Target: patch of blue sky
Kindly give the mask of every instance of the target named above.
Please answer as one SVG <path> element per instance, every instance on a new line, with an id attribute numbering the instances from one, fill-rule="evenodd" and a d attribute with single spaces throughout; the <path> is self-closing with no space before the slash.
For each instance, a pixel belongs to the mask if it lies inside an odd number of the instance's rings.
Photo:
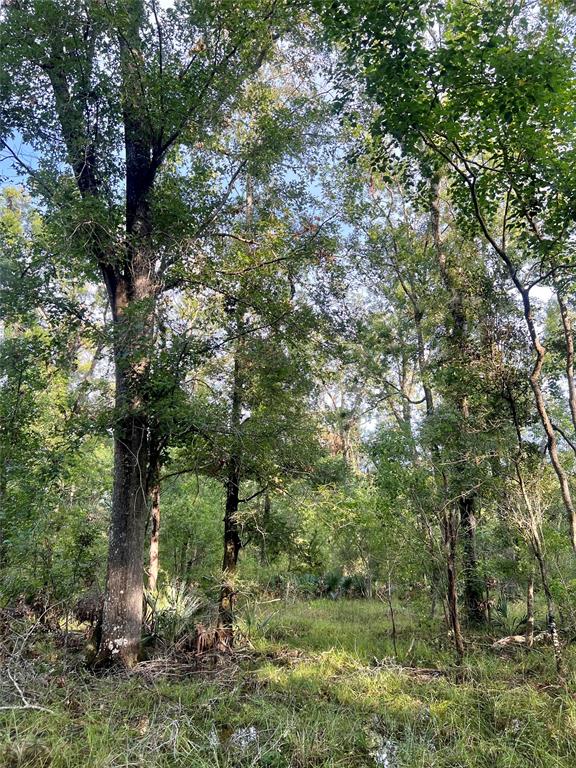
<path id="1" fill-rule="evenodd" d="M 30 145 L 26 143 L 18 132 L 15 132 L 3 140 L 0 150 L 0 184 L 2 187 L 11 186 L 26 186 L 29 174 L 27 169 L 35 170 L 38 166 L 38 155 Z"/>

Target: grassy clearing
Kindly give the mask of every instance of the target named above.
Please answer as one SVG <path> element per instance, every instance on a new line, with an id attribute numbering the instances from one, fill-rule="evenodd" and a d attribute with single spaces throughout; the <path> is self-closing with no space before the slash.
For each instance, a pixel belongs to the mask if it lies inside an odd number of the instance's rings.
<path id="1" fill-rule="evenodd" d="M 553 666 L 548 649 L 501 658 L 478 645 L 459 677 L 450 667 L 452 654 L 431 625 L 420 625 L 409 612 L 399 612 L 399 656 L 402 665 L 441 667 L 442 674 L 404 669 L 394 664 L 384 607 L 378 603 L 315 601 L 287 606 L 268 605 L 244 616 L 244 630 L 250 632 L 253 651 L 231 664 L 178 679 L 163 675 L 94 678 L 76 661 L 39 640 L 29 645 L 18 667 L 9 667 L 29 702 L 49 708 L 51 712 L 15 709 L 0 711 L 0 764 L 2 768 L 31 767 L 67 768 L 174 767 L 221 768 L 267 766 L 275 768 L 320 768 L 385 766 L 391 768 L 572 768 L 576 763 L 576 702 L 571 693 L 555 688 Z M 6 677 L 0 687 L 1 704 L 21 704 L 13 683 Z"/>

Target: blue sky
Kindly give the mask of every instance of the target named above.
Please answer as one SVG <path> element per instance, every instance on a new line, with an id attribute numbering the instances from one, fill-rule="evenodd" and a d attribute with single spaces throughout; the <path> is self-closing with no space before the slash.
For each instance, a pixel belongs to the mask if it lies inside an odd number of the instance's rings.
<path id="1" fill-rule="evenodd" d="M 25 172 L 17 169 L 17 162 L 11 155 L 9 149 L 3 148 L 0 151 L 0 183 L 2 186 L 11 185 L 25 185 L 26 181 L 26 176 Z M 27 164 L 32 167 L 37 166 L 37 157 L 35 152 L 30 146 L 26 144 L 18 133 L 14 133 L 11 137 L 7 138 L 6 142 L 12 150 Z"/>

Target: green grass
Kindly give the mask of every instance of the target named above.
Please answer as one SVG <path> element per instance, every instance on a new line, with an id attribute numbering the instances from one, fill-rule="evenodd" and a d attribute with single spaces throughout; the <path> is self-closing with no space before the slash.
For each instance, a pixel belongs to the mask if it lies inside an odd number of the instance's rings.
<path id="1" fill-rule="evenodd" d="M 376 768 L 527 768 L 573 768 L 576 764 L 576 702 L 571 692 L 556 687 L 550 649 L 499 656 L 487 648 L 487 639 L 478 638 L 463 671 L 454 669 L 452 653 L 436 625 L 420 621 L 408 610 L 398 610 L 398 663 L 394 662 L 385 607 L 377 602 L 343 601 L 312 601 L 293 605 L 269 604 L 245 615 L 242 624 L 253 648 L 232 663 L 177 679 L 158 674 L 97 678 L 85 672 L 79 661 L 51 648 L 47 640 L 30 644 L 12 673 L 29 701 L 52 711 L 18 710 L 0 711 L 0 767 L 119 768 L 129 766 L 199 768 L 243 768 L 261 766 L 276 768 Z M 0 683 L 1 704 L 20 702 L 9 678 Z M 409 669 L 413 666 L 441 669 L 442 675 Z"/>
<path id="2" fill-rule="evenodd" d="M 263 626 L 265 645 L 276 645 L 312 651 L 343 650 L 366 662 L 395 655 L 387 607 L 379 601 L 341 600 L 337 601 L 327 599 L 306 601 L 276 608 L 274 603 L 260 610 L 258 619 Z M 451 657 L 451 650 L 447 655 L 441 652 L 448 644 L 441 628 L 436 624 L 419 618 L 415 612 L 396 609 L 397 641 L 398 656 L 405 661 L 438 661 L 439 657 Z"/>

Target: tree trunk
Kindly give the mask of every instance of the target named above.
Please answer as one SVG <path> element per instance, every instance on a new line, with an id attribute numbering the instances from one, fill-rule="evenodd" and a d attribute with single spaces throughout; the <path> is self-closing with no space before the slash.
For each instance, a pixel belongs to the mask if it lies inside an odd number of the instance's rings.
<path id="1" fill-rule="evenodd" d="M 464 557 L 464 598 L 468 622 L 474 626 L 482 626 L 486 620 L 486 614 L 484 608 L 484 589 L 483 581 L 479 575 L 476 551 L 476 530 L 475 495 L 469 495 L 459 500 L 460 526 Z"/>
<path id="2" fill-rule="evenodd" d="M 476 218 L 485 237 L 507 268 L 511 280 L 522 299 L 523 312 L 534 352 L 536 356 L 529 379 L 540 421 L 546 435 L 551 463 L 556 474 L 568 520 L 572 550 L 576 552 L 576 508 L 573 501 L 568 476 L 560 460 L 555 431 L 547 407 L 541 381 L 542 372 L 547 351 L 542 342 L 534 318 L 530 290 L 522 282 L 515 265 L 503 244 L 499 245 L 490 232 L 481 211 L 475 185 L 470 182 L 469 187 Z M 573 363 L 570 345 L 567 345 L 567 375 Z M 561 313 L 564 331 L 570 329 L 569 316 L 563 314 L 561 306 Z M 569 395 L 575 394 L 574 404 L 576 408 L 576 394 L 573 390 Z M 569 333 L 566 342 L 572 337 Z"/>
<path id="3" fill-rule="evenodd" d="M 554 615 L 554 601 L 549 585 L 546 562 L 539 521 L 535 513 L 525 484 L 520 462 L 520 458 L 522 451 L 522 441 L 515 402 L 510 388 L 508 392 L 511 410 L 517 436 L 519 450 L 514 462 L 516 474 L 522 498 L 528 517 L 522 528 L 522 532 L 525 536 L 532 550 L 538 564 L 542 586 L 547 603 L 548 627 L 553 646 L 558 677 L 563 684 L 565 680 L 564 663 Z"/>
<path id="4" fill-rule="evenodd" d="M 464 656 L 464 646 L 458 611 L 457 584 L 456 556 L 457 544 L 457 538 L 452 512 L 446 511 L 443 518 L 443 527 L 444 543 L 446 551 L 447 575 L 447 581 L 448 585 L 447 592 L 448 610 L 451 630 L 459 663 L 461 663 Z"/>
<path id="5" fill-rule="evenodd" d="M 151 592 L 155 592 L 157 588 L 158 575 L 159 569 L 159 543 L 160 521 L 160 490 L 159 483 L 155 483 L 152 488 L 150 493 L 151 501 L 151 528 L 149 557 L 148 590 Z"/>
<path id="6" fill-rule="evenodd" d="M 560 680 L 564 681 L 565 677 L 565 673 L 563 656 L 555 619 L 553 598 L 549 586 L 546 567 L 542 548 L 538 536 L 533 542 L 534 549 L 539 566 L 542 584 L 546 599 L 547 607 L 547 618 L 548 630 L 550 635 L 554 653 L 557 673 Z"/>
<path id="7" fill-rule="evenodd" d="M 534 637 L 534 583 L 533 574 L 530 574 L 527 589 L 527 598 L 526 607 L 527 611 L 526 634 L 526 646 L 532 649 Z"/>
<path id="8" fill-rule="evenodd" d="M 237 519 L 241 471 L 241 425 L 242 389 L 240 351 L 242 341 L 239 340 L 235 353 L 232 393 L 232 402 L 230 426 L 231 436 L 231 450 L 228 462 L 228 475 L 226 483 L 226 500 L 224 522 L 224 534 L 223 579 L 220 592 L 218 625 L 220 632 L 220 639 L 225 648 L 231 648 L 233 644 L 234 599 L 235 591 L 234 581 L 241 544 Z"/>
<path id="9" fill-rule="evenodd" d="M 101 235 L 95 235 L 88 245 L 102 273 L 113 316 L 113 351 L 115 370 L 114 477 L 106 588 L 102 619 L 102 637 L 97 660 L 98 664 L 119 663 L 130 667 L 136 662 L 140 644 L 143 607 L 143 547 L 148 510 L 147 505 L 148 448 L 147 381 L 150 349 L 153 344 L 154 308 L 156 302 L 155 269 L 149 199 L 161 158 L 154 156 L 149 126 L 143 118 L 147 111 L 140 76 L 142 57 L 141 33 L 146 16 L 143 0 L 131 0 L 126 5 L 125 29 L 118 37 L 124 132 L 125 196 L 124 246 L 121 254 L 116 244 L 103 242 Z M 55 35 L 47 52 L 49 64 L 45 69 L 52 85 L 56 110 L 68 156 L 80 194 L 84 200 L 107 201 L 101 182 L 97 161 L 97 154 L 85 116 L 85 104 L 72 93 L 62 40 Z"/>
<path id="10" fill-rule="evenodd" d="M 97 664 L 120 663 L 128 668 L 136 663 L 140 646 L 143 611 L 143 551 L 148 512 L 148 500 L 150 469 L 150 426 L 148 414 L 148 381 L 151 349 L 154 343 L 154 312 L 156 292 L 150 243 L 151 229 L 146 189 L 139 188 L 138 152 L 131 158 L 132 172 L 127 174 L 127 229 L 131 236 L 126 255 L 130 268 L 125 276 L 117 272 L 104 272 L 113 317 L 115 382 L 114 478 L 107 575 L 102 625 L 102 635 Z"/>
<path id="11" fill-rule="evenodd" d="M 128 324 L 115 312 L 123 332 L 116 334 L 115 347 L 116 379 L 116 406 L 117 418 L 114 443 L 114 483 L 109 536 L 108 565 L 102 623 L 102 635 L 97 664 L 118 663 L 130 667 L 136 663 L 140 646 L 143 610 L 143 550 L 148 511 L 146 481 L 148 462 L 148 419 L 143 405 L 144 399 L 143 392 L 146 364 L 138 347 L 145 342 L 132 321 Z M 134 339 L 139 337 L 140 345 L 135 349 Z"/>
<path id="12" fill-rule="evenodd" d="M 557 303 L 559 307 L 565 342 L 565 366 L 568 389 L 568 395 L 571 418 L 573 428 L 576 434 L 576 384 L 574 370 L 575 351 L 574 350 L 574 332 L 572 326 L 572 321 L 568 307 L 559 287 L 556 290 Z M 576 445 L 570 440 L 570 446 L 576 454 Z"/>
<path id="13" fill-rule="evenodd" d="M 388 605 L 391 624 L 392 634 L 392 639 L 395 657 L 396 658 L 398 657 L 397 642 L 397 629 L 395 620 L 395 616 L 392 599 L 392 593 L 391 574 L 388 574 L 387 586 L 386 591 L 386 598 Z"/>
<path id="14" fill-rule="evenodd" d="M 263 567 L 268 565 L 268 561 L 266 543 L 267 532 L 270 521 L 271 509 L 271 505 L 269 493 L 266 491 L 264 495 L 263 513 L 260 546 L 260 565 Z"/>
<path id="15" fill-rule="evenodd" d="M 143 0 L 131 0 L 127 7 L 128 16 L 125 34 L 120 37 L 121 70 L 126 178 L 125 222 L 126 240 L 123 269 L 115 265 L 112 272 L 105 262 L 102 266 L 113 316 L 116 407 L 114 484 L 102 636 L 97 663 L 119 662 L 128 668 L 138 660 L 143 618 L 143 552 L 148 510 L 150 435 L 148 411 L 148 378 L 150 363 L 150 351 L 154 345 L 155 310 L 157 293 L 150 198 L 157 167 L 153 165 L 151 139 L 142 115 L 143 105 L 138 70 L 141 53 L 141 32 L 145 16 Z"/>
<path id="16" fill-rule="evenodd" d="M 564 683 L 565 677 L 564 661 L 555 619 L 554 606 L 554 600 L 549 585 L 545 556 L 540 535 L 537 529 L 533 527 L 530 538 L 532 546 L 539 568 L 542 586 L 545 595 L 547 607 L 547 622 L 553 648 L 557 673 L 560 681 Z"/>
<path id="17" fill-rule="evenodd" d="M 234 456 L 230 461 L 229 474 L 226 489 L 226 502 L 224 522 L 224 546 L 223 569 L 223 580 L 221 588 L 219 604 L 219 619 L 218 623 L 221 630 L 220 637 L 225 646 L 231 648 L 233 644 L 234 597 L 235 593 L 234 581 L 241 544 L 237 521 L 237 516 L 239 500 L 239 486 L 240 472 L 239 463 Z"/>
<path id="18" fill-rule="evenodd" d="M 98 662 L 117 661 L 129 667 L 136 663 L 140 645 L 143 609 L 143 546 L 147 515 L 146 495 L 139 469 L 139 460 L 144 461 L 145 449 L 144 426 L 134 421 L 130 429 L 121 433 L 127 437 L 123 440 L 119 435 L 115 441 L 115 471 L 112 515 L 110 527 L 108 565 L 102 627 L 102 636 Z"/>
<path id="19" fill-rule="evenodd" d="M 235 333 L 237 338 L 234 355 L 231 400 L 230 427 L 230 448 L 226 486 L 226 498 L 224 524 L 223 578 L 219 598 L 218 624 L 220 641 L 225 648 L 232 649 L 234 637 L 234 615 L 235 577 L 241 543 L 237 518 L 241 477 L 242 451 L 242 411 L 244 386 L 243 375 L 244 315 L 243 305 L 237 302 L 234 309 Z M 251 175 L 246 174 L 246 229 L 249 234 L 252 230 L 254 206 L 253 183 Z"/>
<path id="20" fill-rule="evenodd" d="M 546 433 L 549 453 L 551 461 L 559 482 L 562 498 L 568 517 L 571 547 L 576 553 L 576 509 L 573 502 L 568 477 L 560 461 L 555 432 L 548 413 L 540 380 L 545 354 L 545 349 L 537 337 L 533 335 L 533 343 L 537 353 L 537 358 L 530 377 L 530 383 L 533 391 L 540 420 Z M 535 327 L 531 320 L 531 328 Z"/>
<path id="21" fill-rule="evenodd" d="M 453 636 L 456 651 L 459 661 L 463 660 L 464 652 L 464 646 L 458 612 L 456 558 L 456 535 L 451 513 L 445 509 L 441 514 L 440 525 L 442 533 L 442 540 L 447 578 L 446 603 L 443 598 L 442 603 L 446 619 Z M 405 283 L 401 280 L 404 291 L 412 303 L 417 336 L 417 349 L 418 365 L 424 391 L 427 417 L 434 413 L 434 396 L 428 380 L 425 347 L 422 325 L 423 314 L 414 292 L 408 288 Z M 432 200 L 431 226 L 436 247 L 439 252 L 439 259 L 442 259 L 439 235 L 439 208 L 433 195 Z M 446 500 L 448 495 L 446 478 L 443 472 L 434 464 L 434 475 L 438 488 L 442 487 Z M 440 451 L 438 446 L 433 446 L 432 453 L 434 458 L 438 460 Z M 449 609 L 446 617 L 446 604 Z"/>
<path id="22" fill-rule="evenodd" d="M 452 325 L 449 341 L 454 361 L 466 362 L 468 333 L 467 324 L 467 315 L 462 294 L 454 275 L 447 262 L 441 239 L 440 204 L 440 176 L 435 176 L 431 183 L 431 228 L 443 284 L 450 297 L 449 309 Z M 482 607 L 483 597 L 482 580 L 478 572 L 476 553 L 476 534 L 475 495 L 465 490 L 459 502 L 460 520 L 460 530 L 463 540 L 464 578 L 465 584 L 465 603 L 468 623 L 473 626 L 484 625 L 486 618 Z M 467 392 L 459 392 L 455 404 L 461 416 L 463 431 L 469 418 L 469 410 Z M 462 471 L 457 469 L 455 474 L 462 476 Z"/>

